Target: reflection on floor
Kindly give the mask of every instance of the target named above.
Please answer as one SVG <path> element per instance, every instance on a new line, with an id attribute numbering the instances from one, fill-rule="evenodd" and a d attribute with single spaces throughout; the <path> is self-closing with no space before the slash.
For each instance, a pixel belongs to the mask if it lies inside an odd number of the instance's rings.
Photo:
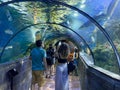
<path id="1" fill-rule="evenodd" d="M 69 76 L 69 87 L 70 89 L 68 90 L 81 90 L 80 87 L 80 82 L 78 76 Z M 46 80 L 46 83 L 44 87 L 43 86 L 43 90 L 55 90 L 55 84 L 54 79 L 55 81 L 55 76 L 50 77 L 52 78 Z M 35 90 L 37 90 L 37 85 L 36 88 Z"/>

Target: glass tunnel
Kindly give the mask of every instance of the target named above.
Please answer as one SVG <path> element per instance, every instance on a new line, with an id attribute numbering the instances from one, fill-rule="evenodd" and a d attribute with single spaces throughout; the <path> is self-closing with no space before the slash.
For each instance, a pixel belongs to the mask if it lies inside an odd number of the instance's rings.
<path id="1" fill-rule="evenodd" d="M 80 82 L 81 90 L 119 90 L 120 88 L 120 55 L 119 57 L 120 51 L 120 9 L 119 11 L 120 5 L 120 0 L 0 0 L 0 65 L 7 65 L 10 63 L 18 62 L 23 60 L 29 57 L 31 45 L 35 43 L 36 39 L 40 38 L 44 43 L 44 48 L 46 49 L 50 43 L 54 45 L 61 40 L 67 40 L 72 43 L 74 47 L 77 47 L 79 51 L 78 70 L 79 74 L 78 74 Z M 116 87 L 117 89 L 110 87 L 112 89 L 108 89 L 104 84 L 102 88 L 95 88 L 95 84 L 91 85 L 92 80 L 88 78 L 92 77 L 91 70 L 95 75 L 99 75 L 99 73 L 95 74 L 97 71 L 101 73 L 102 72 L 105 76 L 105 77 L 101 75 L 99 79 L 109 77 L 110 79 L 107 83 Z M 104 82 L 95 78 L 93 79 L 97 82 Z M 117 80 L 117 83 L 112 83 L 116 81 L 111 82 L 111 78 L 113 80 Z M 36 32 L 41 34 L 35 37 Z M 7 89 L 0 89 L 3 90 L 9 90 Z M 22 90 L 27 90 L 26 88 Z M 2 83 L 0 87 L 1 88 Z M 0 71 L 2 74 L 1 70 Z M 79 89 L 74 89 L 77 90 Z"/>

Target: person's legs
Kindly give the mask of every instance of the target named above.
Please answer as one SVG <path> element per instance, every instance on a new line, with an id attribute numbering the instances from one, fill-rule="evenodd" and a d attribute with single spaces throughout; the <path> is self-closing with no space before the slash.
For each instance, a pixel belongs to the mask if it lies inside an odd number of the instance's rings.
<path id="1" fill-rule="evenodd" d="M 35 84 L 32 84 L 31 90 L 35 90 Z"/>
<path id="2" fill-rule="evenodd" d="M 39 87 L 38 90 L 43 90 L 43 87 Z"/>
<path id="3" fill-rule="evenodd" d="M 43 72 L 44 71 L 40 71 L 38 75 L 38 88 L 39 86 L 38 90 L 43 90 L 43 87 L 45 83 L 45 78 Z"/>
<path id="4" fill-rule="evenodd" d="M 50 77 L 52 73 L 52 65 L 50 65 Z"/>
<path id="5" fill-rule="evenodd" d="M 46 77 L 46 78 L 50 78 L 50 71 L 51 73 L 50 69 L 51 71 L 50 67 L 52 66 L 48 65 L 48 71 Z"/>
<path id="6" fill-rule="evenodd" d="M 36 77 L 35 72 L 36 71 L 32 71 L 32 81 L 31 90 L 35 90 Z"/>
<path id="7" fill-rule="evenodd" d="M 54 73 L 54 65 L 55 64 L 51 65 L 51 69 L 50 73 L 51 77 Z"/>
<path id="8" fill-rule="evenodd" d="M 34 90 L 35 90 L 35 89 L 37 85 L 37 89 L 38 87 L 37 75 L 38 71 L 32 71 L 32 82 L 31 89 Z"/>
<path id="9" fill-rule="evenodd" d="M 53 58 L 53 62 L 52 69 L 52 75 L 56 74 L 55 73 L 55 62 L 56 64 L 55 60 L 56 62 L 55 58 Z"/>

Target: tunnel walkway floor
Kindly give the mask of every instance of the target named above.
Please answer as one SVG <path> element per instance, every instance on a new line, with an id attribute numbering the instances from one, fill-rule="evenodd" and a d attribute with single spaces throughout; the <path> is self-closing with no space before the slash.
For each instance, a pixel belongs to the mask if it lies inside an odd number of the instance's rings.
<path id="1" fill-rule="evenodd" d="M 69 90 L 81 90 L 80 87 L 80 81 L 78 76 L 69 75 Z M 43 90 L 55 90 L 55 75 L 50 78 L 48 78 L 46 79 L 46 83 L 43 87 Z M 36 85 L 35 90 L 39 90 L 37 88 L 39 87 Z"/>

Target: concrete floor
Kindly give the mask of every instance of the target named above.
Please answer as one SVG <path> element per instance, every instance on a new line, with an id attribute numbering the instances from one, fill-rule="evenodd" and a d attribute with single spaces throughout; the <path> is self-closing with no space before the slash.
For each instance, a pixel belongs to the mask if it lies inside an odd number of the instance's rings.
<path id="1" fill-rule="evenodd" d="M 81 90 L 80 87 L 80 82 L 78 77 L 76 76 L 69 76 L 69 90 Z M 49 79 L 46 79 L 46 83 L 43 88 L 43 90 L 55 90 L 55 83 L 54 79 L 55 81 L 55 76 L 53 76 Z M 34 90 L 37 90 L 37 86 L 36 84 L 36 89 Z"/>

